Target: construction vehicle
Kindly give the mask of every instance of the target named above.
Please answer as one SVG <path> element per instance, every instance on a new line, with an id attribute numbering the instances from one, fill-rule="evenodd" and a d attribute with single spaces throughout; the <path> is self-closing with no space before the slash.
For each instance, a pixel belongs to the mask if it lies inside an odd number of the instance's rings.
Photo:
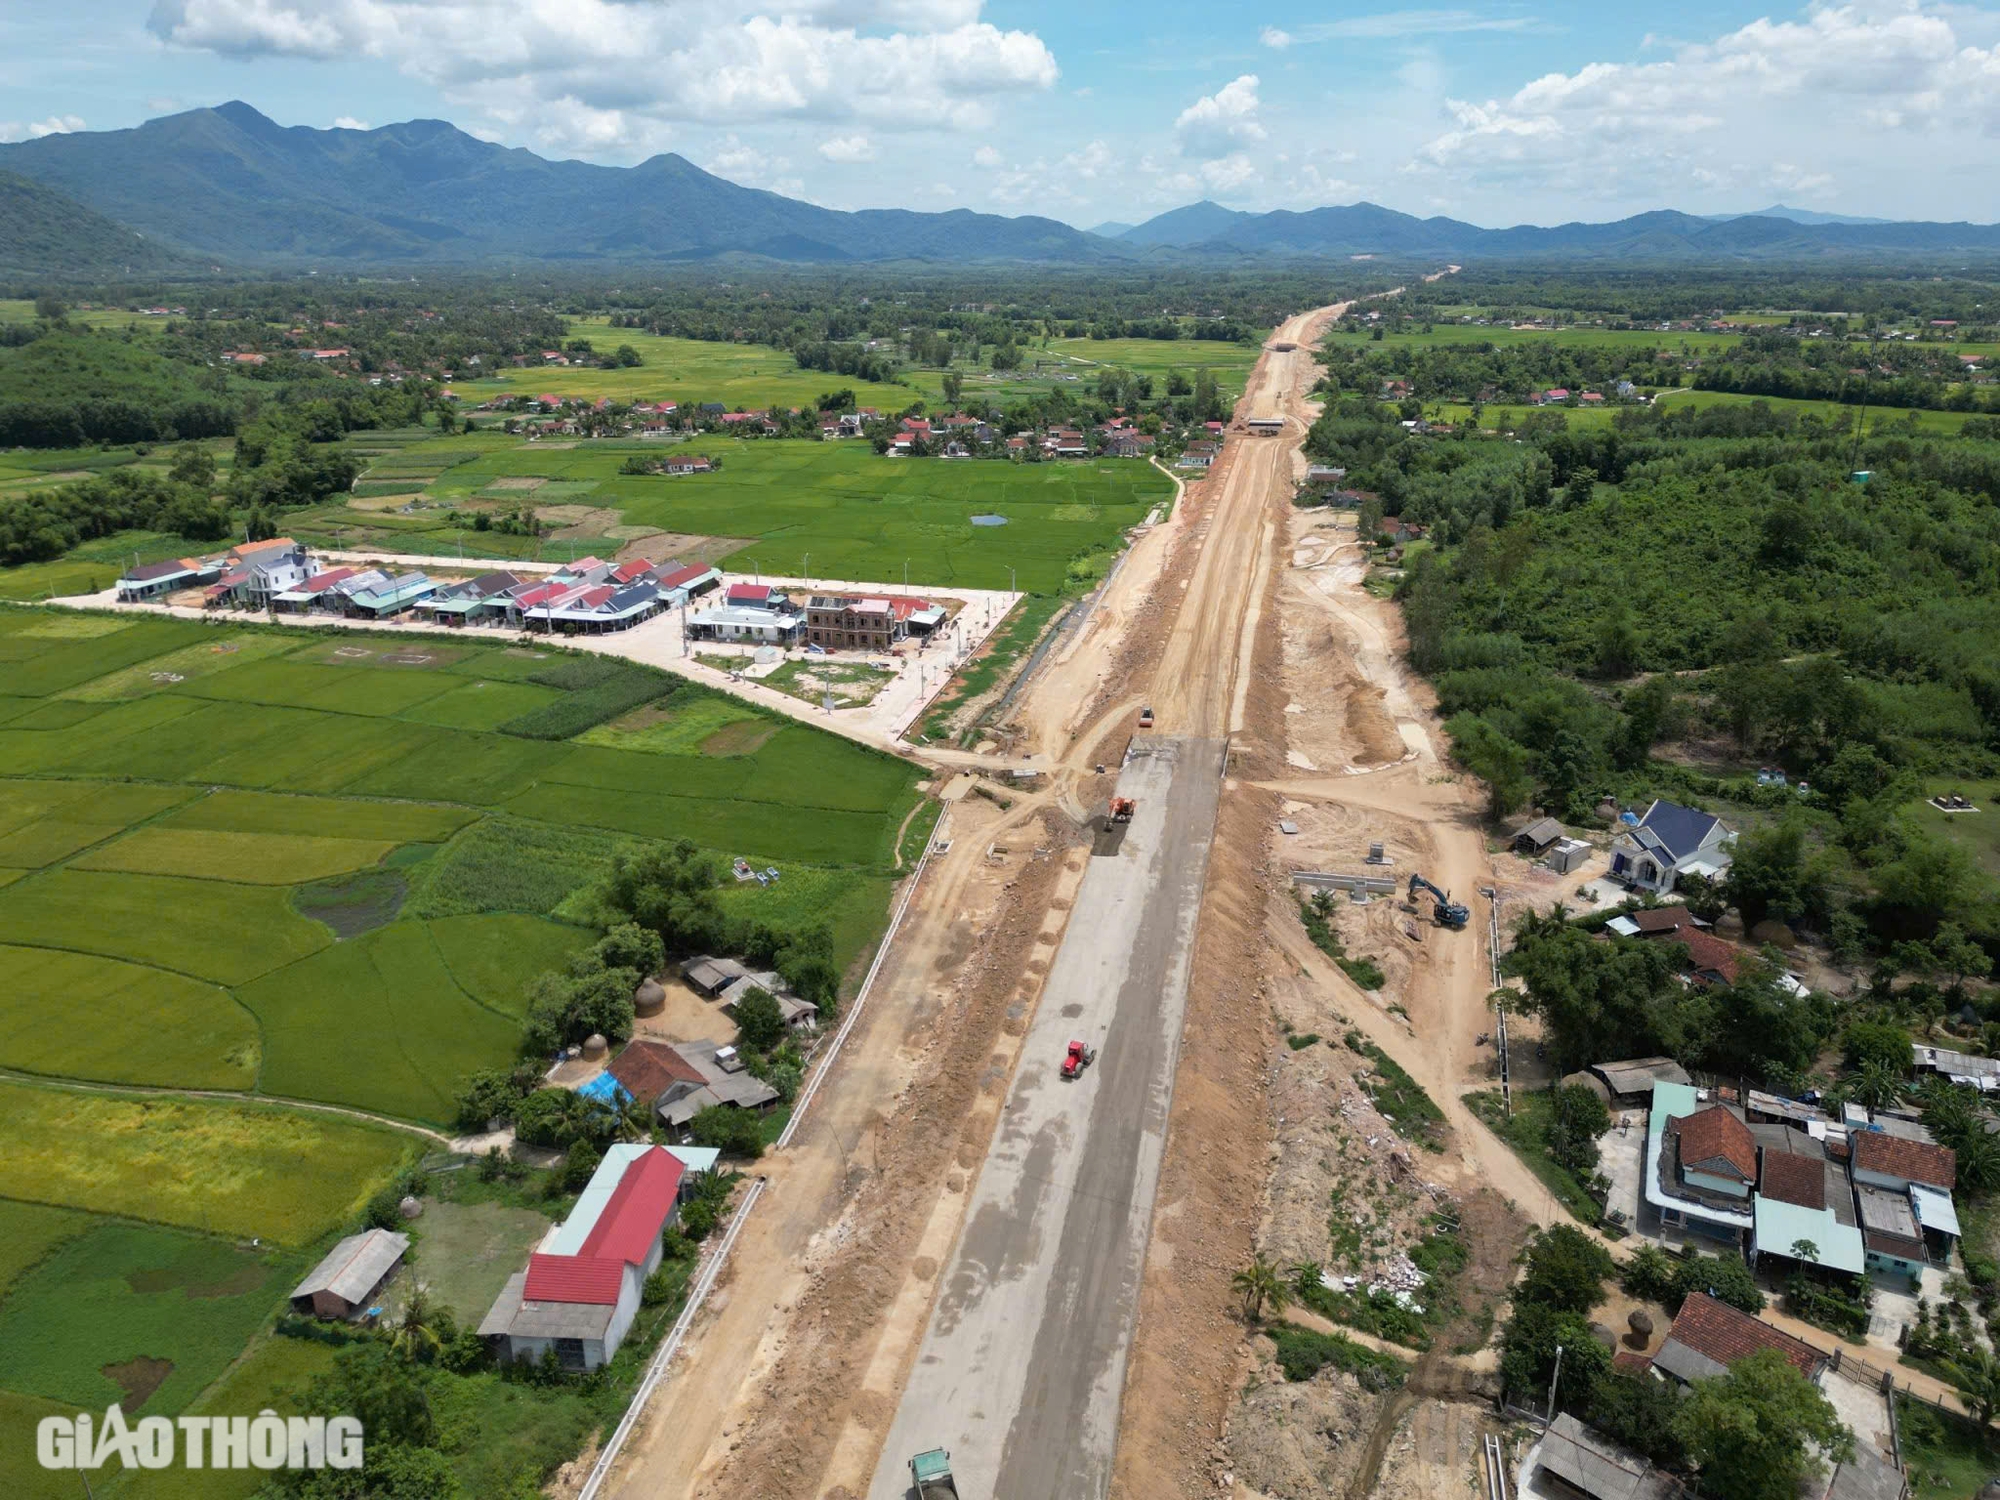
<path id="1" fill-rule="evenodd" d="M 1074 1081 L 1085 1068 L 1095 1062 L 1096 1051 L 1080 1039 L 1073 1039 L 1068 1043 L 1061 1069 L 1061 1077 L 1066 1081 Z"/>
<path id="2" fill-rule="evenodd" d="M 1153 728 L 1155 721 L 1154 710 L 1149 706 L 1143 706 L 1140 711 L 1138 722 L 1139 729 L 1144 730 Z"/>
<path id="3" fill-rule="evenodd" d="M 1449 894 L 1418 873 L 1412 872 L 1408 884 L 1408 899 L 1414 903 L 1420 890 L 1429 893 L 1434 901 L 1434 920 L 1438 926 L 1463 930 L 1470 920 L 1469 907 L 1453 902 Z"/>
<path id="4" fill-rule="evenodd" d="M 914 1492 L 918 1500 L 958 1500 L 959 1494 L 951 1471 L 949 1450 L 938 1448 L 917 1455 L 910 1460 Z"/>
<path id="5" fill-rule="evenodd" d="M 1135 800 L 1128 797 L 1112 797 L 1109 804 L 1109 822 L 1115 824 L 1128 823 L 1132 821 L 1136 806 Z"/>

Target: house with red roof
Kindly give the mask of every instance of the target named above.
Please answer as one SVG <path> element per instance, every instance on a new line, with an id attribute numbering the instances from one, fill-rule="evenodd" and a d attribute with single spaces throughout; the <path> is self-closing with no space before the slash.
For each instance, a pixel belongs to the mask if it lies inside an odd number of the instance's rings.
<path id="1" fill-rule="evenodd" d="M 640 1308 L 644 1282 L 658 1268 L 662 1255 L 662 1234 L 673 1221 L 687 1167 L 681 1157 L 656 1145 L 612 1147 L 566 1221 L 551 1229 L 531 1256 L 526 1269 L 510 1277 L 477 1330 L 501 1361 L 540 1360 L 551 1350 L 564 1370 L 590 1371 L 611 1361 Z"/>
<path id="2" fill-rule="evenodd" d="M 1767 1350 L 1777 1352 L 1809 1380 L 1816 1381 L 1827 1363 L 1827 1356 L 1818 1349 L 1749 1314 L 1698 1291 L 1688 1294 L 1661 1348 L 1653 1357 L 1653 1367 L 1685 1383 L 1722 1375 L 1736 1363 Z"/>

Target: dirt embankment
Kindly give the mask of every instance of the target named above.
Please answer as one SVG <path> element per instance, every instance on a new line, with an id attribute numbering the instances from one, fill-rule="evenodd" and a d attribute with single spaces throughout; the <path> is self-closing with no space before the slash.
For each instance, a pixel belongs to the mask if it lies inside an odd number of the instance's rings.
<path id="1" fill-rule="evenodd" d="M 1047 964 L 1036 956 L 1047 915 L 1065 873 L 1082 858 L 1079 833 L 1059 814 L 1047 812 L 1009 837 L 1015 869 L 989 908 L 958 926 L 956 943 L 936 961 L 941 1004 L 928 1020 L 929 1045 L 907 1090 L 889 1106 L 871 1141 L 856 1144 L 847 1184 L 848 1208 L 813 1247 L 806 1286 L 791 1311 L 784 1343 L 749 1408 L 739 1415 L 727 1458 L 694 1489 L 696 1497 L 807 1497 L 822 1493 L 840 1438 L 851 1426 L 880 1434 L 894 1413 L 894 1398 L 863 1381 L 890 1311 L 910 1276 L 929 1281 L 938 1269 L 917 1252 L 941 1195 L 964 1193 L 985 1154 L 1011 1067 L 1001 1065 L 1002 1039 L 1023 1034 Z M 850 1492 L 838 1484 L 824 1493 L 835 1499 Z"/>

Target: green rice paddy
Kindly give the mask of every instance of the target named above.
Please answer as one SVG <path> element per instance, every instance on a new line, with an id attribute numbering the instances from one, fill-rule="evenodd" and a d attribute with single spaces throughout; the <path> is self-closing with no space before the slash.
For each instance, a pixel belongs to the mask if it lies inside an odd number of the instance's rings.
<path id="1" fill-rule="evenodd" d="M 517 1058 L 528 983 L 597 939 L 592 887 L 614 855 L 677 838 L 781 870 L 777 882 L 726 887 L 728 909 L 785 926 L 828 921 L 843 965 L 880 935 L 896 828 L 915 800 L 916 771 L 899 760 L 742 706 L 682 680 L 621 665 L 608 711 L 601 660 L 476 640 L 422 649 L 355 633 L 336 643 L 306 632 L 0 607 L 0 1052 L 0 1330 L 0 1445 L 31 1433 L 39 1414 L 123 1400 L 127 1410 L 164 1413 L 274 1402 L 274 1384 L 325 1365 L 323 1347 L 259 1334 L 300 1270 L 421 1147 L 410 1133 L 301 1102 L 444 1127 L 466 1074 Z M 115 1483 L 114 1495 L 213 1495 L 174 1476 Z M 133 1090 L 221 1090 L 235 1099 Z"/>

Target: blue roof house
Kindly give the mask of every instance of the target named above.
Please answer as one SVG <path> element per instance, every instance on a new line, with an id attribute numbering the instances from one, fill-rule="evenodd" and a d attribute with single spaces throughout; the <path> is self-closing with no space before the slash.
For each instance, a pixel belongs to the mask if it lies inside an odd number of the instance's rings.
<path id="1" fill-rule="evenodd" d="M 1629 888 L 1662 897 L 1674 890 L 1678 876 L 1697 873 L 1710 879 L 1720 878 L 1730 865 L 1735 834 L 1714 816 L 1658 799 L 1638 818 L 1628 813 L 1611 847 L 1610 878 Z"/>

